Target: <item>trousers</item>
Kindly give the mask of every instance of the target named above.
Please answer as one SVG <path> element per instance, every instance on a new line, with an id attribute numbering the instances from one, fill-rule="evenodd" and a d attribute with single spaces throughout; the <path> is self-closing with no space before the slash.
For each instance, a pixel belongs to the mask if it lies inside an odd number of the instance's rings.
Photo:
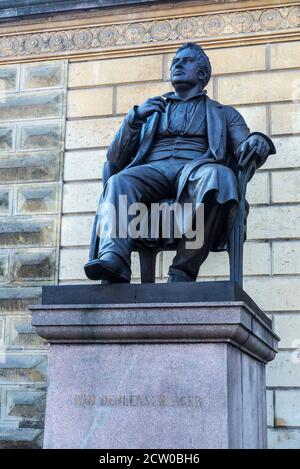
<path id="1" fill-rule="evenodd" d="M 114 236 L 107 233 L 107 227 L 114 222 L 107 211 L 107 206 L 113 206 L 115 210 L 114 216 L 122 222 L 122 216 L 119 195 L 126 195 L 127 209 L 131 204 L 140 203 L 147 205 L 166 199 L 176 199 L 178 183 L 181 172 L 190 159 L 170 157 L 166 159 L 145 163 L 141 165 L 125 169 L 109 178 L 104 189 L 98 211 L 100 223 L 97 229 L 99 240 L 99 247 L 98 258 L 108 252 L 113 252 L 119 255 L 130 269 L 131 261 L 130 259 L 134 241 L 129 235 L 125 237 Z M 207 257 L 224 224 L 224 218 L 228 212 L 226 203 L 218 203 L 217 188 L 210 181 L 220 179 L 220 174 L 225 171 L 224 183 L 232 184 L 232 179 L 228 177 L 230 169 L 224 166 L 213 164 L 204 164 L 202 172 L 198 170 L 197 177 L 187 182 L 184 194 L 184 203 L 204 203 L 204 222 L 203 245 L 197 249 L 186 248 L 186 240 L 185 235 L 178 239 L 176 244 L 177 250 L 168 272 L 169 275 L 176 274 L 181 276 L 187 281 L 195 281 L 201 265 Z M 130 222 L 130 215 L 126 221 Z M 105 219 L 105 223 L 100 222 Z"/>

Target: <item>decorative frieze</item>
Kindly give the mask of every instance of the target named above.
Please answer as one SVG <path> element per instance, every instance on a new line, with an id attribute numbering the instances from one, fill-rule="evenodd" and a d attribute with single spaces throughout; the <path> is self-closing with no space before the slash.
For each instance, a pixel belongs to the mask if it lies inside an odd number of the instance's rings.
<path id="1" fill-rule="evenodd" d="M 93 22 L 97 26 L 93 27 L 87 25 L 75 27 L 68 27 L 65 22 L 63 30 L 59 28 L 50 31 L 35 31 L 31 33 L 6 35 L 0 38 L 0 59 L 7 60 L 18 57 L 20 59 L 69 55 L 70 56 L 86 53 L 104 52 L 112 50 L 145 46 L 154 47 L 160 44 L 170 45 L 185 41 L 199 41 L 204 44 L 211 44 L 224 41 L 234 41 L 245 38 L 250 34 L 258 39 L 259 35 L 266 41 L 274 35 L 299 33 L 300 21 L 300 5 L 285 6 L 283 1 L 282 6 L 259 8 L 251 7 L 241 10 L 240 5 L 238 10 L 222 10 L 218 13 L 203 11 L 198 15 L 190 16 L 182 16 L 183 8 L 179 8 L 171 15 L 166 16 L 166 11 L 160 19 L 154 18 L 147 20 L 137 20 L 130 22 L 118 22 L 105 24 L 99 15 Z"/>

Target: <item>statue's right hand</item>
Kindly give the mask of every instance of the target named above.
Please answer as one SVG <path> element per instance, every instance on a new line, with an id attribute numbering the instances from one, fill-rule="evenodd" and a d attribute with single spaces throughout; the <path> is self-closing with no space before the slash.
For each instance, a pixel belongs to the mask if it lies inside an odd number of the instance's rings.
<path id="1" fill-rule="evenodd" d="M 145 120 L 151 115 L 155 112 L 159 112 L 160 114 L 165 111 L 166 106 L 167 104 L 165 99 L 161 96 L 155 96 L 157 97 L 150 98 L 141 105 L 137 107 L 136 112 L 136 117 L 141 120 Z"/>

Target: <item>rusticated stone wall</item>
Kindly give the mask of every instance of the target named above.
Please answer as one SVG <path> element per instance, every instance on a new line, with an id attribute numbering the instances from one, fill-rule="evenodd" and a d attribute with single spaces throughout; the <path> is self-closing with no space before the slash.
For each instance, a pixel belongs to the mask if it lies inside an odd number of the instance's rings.
<path id="1" fill-rule="evenodd" d="M 60 228 L 62 160 L 64 145 L 66 95 L 65 91 L 67 66 L 65 61 L 24 65 L 0 66 L 0 400 L 0 447 L 40 447 L 42 436 L 47 370 L 47 346 L 34 332 L 26 305 L 40 301 L 41 285 L 57 282 L 58 249 Z"/>

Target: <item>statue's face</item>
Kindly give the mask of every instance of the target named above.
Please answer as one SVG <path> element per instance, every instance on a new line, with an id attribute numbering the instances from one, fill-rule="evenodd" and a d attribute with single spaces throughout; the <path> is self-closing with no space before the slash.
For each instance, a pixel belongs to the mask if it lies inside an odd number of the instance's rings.
<path id="1" fill-rule="evenodd" d="M 200 83 L 202 75 L 199 67 L 198 58 L 198 54 L 196 50 L 192 49 L 184 49 L 175 55 L 172 61 L 171 66 L 171 81 L 175 89 L 177 86 L 184 85 L 191 88 Z"/>

